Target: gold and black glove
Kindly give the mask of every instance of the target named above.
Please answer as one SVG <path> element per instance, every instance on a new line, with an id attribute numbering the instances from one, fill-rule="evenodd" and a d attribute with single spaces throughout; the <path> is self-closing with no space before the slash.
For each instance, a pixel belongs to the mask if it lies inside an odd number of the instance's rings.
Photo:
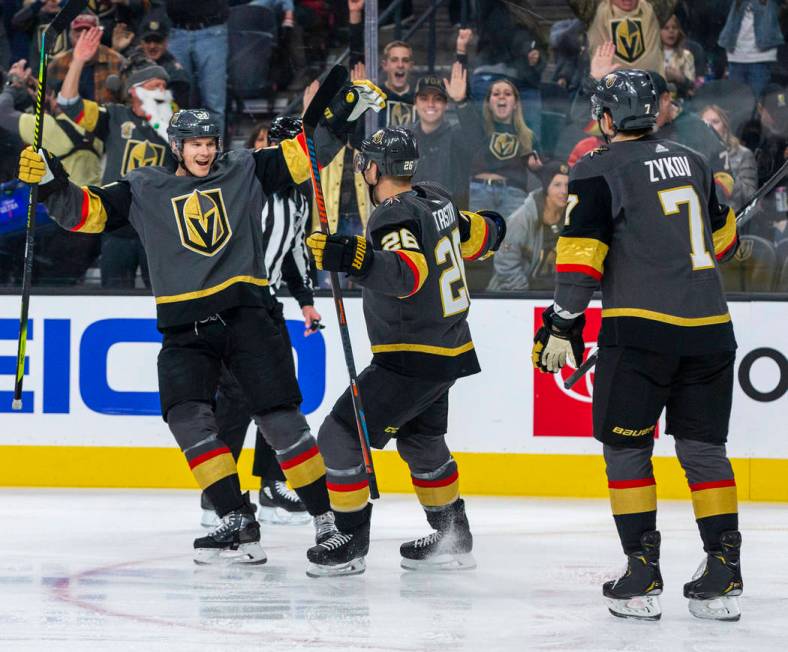
<path id="1" fill-rule="evenodd" d="M 68 184 L 68 175 L 57 157 L 42 149 L 35 151 L 32 146 L 28 146 L 20 153 L 18 178 L 25 183 L 31 184 L 38 184 L 39 188 L 38 195 L 38 201 L 44 201 L 50 195 Z"/>
<path id="2" fill-rule="evenodd" d="M 551 306 L 543 312 L 543 326 L 539 328 L 534 338 L 534 345 L 532 351 L 532 358 L 533 366 L 543 372 L 556 373 L 570 361 L 576 367 L 582 362 L 585 346 L 582 335 L 585 324 L 585 314 L 573 319 L 565 319 L 558 316 L 554 311 L 555 307 Z"/>
<path id="3" fill-rule="evenodd" d="M 344 87 L 334 98 L 324 112 L 325 123 L 333 133 L 340 137 L 347 134 L 354 126 L 357 120 L 369 109 L 378 112 L 386 107 L 386 94 L 370 80 L 358 80 Z"/>
<path id="4" fill-rule="evenodd" d="M 367 240 L 361 236 L 327 235 L 321 232 L 316 232 L 307 237 L 306 243 L 310 250 L 315 261 L 316 267 L 320 270 L 346 273 L 353 276 L 363 276 L 368 272 L 373 260 L 373 255 Z"/>

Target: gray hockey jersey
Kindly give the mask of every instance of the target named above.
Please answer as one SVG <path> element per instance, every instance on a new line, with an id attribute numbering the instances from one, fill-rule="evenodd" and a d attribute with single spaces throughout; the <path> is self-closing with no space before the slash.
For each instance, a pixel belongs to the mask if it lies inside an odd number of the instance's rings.
<path id="1" fill-rule="evenodd" d="M 600 345 L 616 344 L 687 355 L 735 349 L 735 340 L 717 262 L 733 254 L 738 239 L 733 211 L 718 203 L 712 173 L 703 156 L 681 145 L 651 136 L 636 140 L 613 143 L 584 157 L 571 172 L 565 225 L 557 246 L 555 301 L 559 310 L 574 314 L 584 311 L 594 290 L 601 285 L 603 306 Z"/>

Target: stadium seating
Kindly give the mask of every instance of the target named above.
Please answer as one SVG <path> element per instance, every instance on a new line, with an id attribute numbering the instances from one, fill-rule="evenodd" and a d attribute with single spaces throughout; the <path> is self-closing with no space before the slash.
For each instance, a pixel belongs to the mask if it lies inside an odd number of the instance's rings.
<path id="1" fill-rule="evenodd" d="M 740 239 L 739 248 L 733 259 L 721 265 L 725 288 L 728 292 L 770 292 L 773 288 L 777 266 L 777 254 L 773 245 L 766 239 L 751 235 L 743 235 Z"/>
<path id="2" fill-rule="evenodd" d="M 229 37 L 228 94 L 230 98 L 243 104 L 244 100 L 265 98 L 272 90 L 269 78 L 269 72 L 273 51 L 277 44 L 277 27 L 275 15 L 267 8 L 255 6 L 242 5 L 231 8 L 228 23 Z"/>

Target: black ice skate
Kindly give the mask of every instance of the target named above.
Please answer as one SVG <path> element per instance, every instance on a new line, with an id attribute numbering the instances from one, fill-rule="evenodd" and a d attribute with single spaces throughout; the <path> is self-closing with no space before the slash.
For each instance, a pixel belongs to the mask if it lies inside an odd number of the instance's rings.
<path id="1" fill-rule="evenodd" d="M 473 539 L 465 512 L 463 499 L 459 499 L 453 503 L 438 510 L 425 510 L 429 524 L 436 530 L 432 534 L 401 544 L 401 567 L 408 570 L 468 570 L 476 567 L 476 562 L 471 552 L 473 545 Z"/>
<path id="2" fill-rule="evenodd" d="M 255 518 L 255 507 L 249 503 L 248 494 L 244 494 L 246 504 L 242 507 L 227 514 L 220 519 L 219 525 L 206 536 L 195 539 L 194 544 L 194 562 L 201 565 L 214 564 L 262 564 L 266 562 L 267 558 L 259 543 L 260 539 L 260 530 L 259 525 Z"/>
<path id="3" fill-rule="evenodd" d="M 661 607 L 658 596 L 662 593 L 663 583 L 659 566 L 660 544 L 661 539 L 659 531 L 649 531 L 641 536 L 641 550 L 628 555 L 627 569 L 619 579 L 606 582 L 603 586 L 603 593 L 611 614 L 618 617 L 648 620 L 659 620 L 661 616 Z"/>
<path id="4" fill-rule="evenodd" d="M 311 520 L 311 516 L 297 494 L 287 486 L 286 482 L 279 480 L 264 484 L 259 493 L 259 503 L 258 520 L 264 523 L 298 525 L 307 523 Z"/>
<path id="5" fill-rule="evenodd" d="M 691 581 L 684 585 L 684 596 L 689 599 L 689 612 L 697 618 L 727 621 L 739 621 L 741 614 L 738 596 L 742 594 L 743 586 L 740 563 L 741 535 L 738 531 L 728 531 L 720 535 L 720 550 L 708 551 L 707 557 L 701 564 Z"/>
<path id="6" fill-rule="evenodd" d="M 362 574 L 365 570 L 365 557 L 369 549 L 369 539 L 371 504 L 364 508 L 367 512 L 366 518 L 362 524 L 352 530 L 344 532 L 337 530 L 330 536 L 308 550 L 307 555 L 310 564 L 305 574 L 312 578 Z"/>

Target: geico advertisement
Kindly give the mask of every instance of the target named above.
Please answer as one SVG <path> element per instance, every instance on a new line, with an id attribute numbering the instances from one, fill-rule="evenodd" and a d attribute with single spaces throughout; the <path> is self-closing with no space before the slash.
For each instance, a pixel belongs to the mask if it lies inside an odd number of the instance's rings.
<path id="1" fill-rule="evenodd" d="M 24 412 L 11 412 L 18 325 L 19 297 L 3 296 L 0 305 L 0 445 L 174 446 L 159 409 L 156 363 L 161 337 L 155 327 L 155 306 L 149 297 L 64 297 L 32 296 L 30 312 L 31 324 L 25 368 Z M 451 392 L 449 442 L 454 450 L 482 452 L 597 454 L 601 448 L 591 435 L 591 406 L 593 371 L 568 391 L 561 382 L 571 371 L 555 376 L 534 372 L 530 362 L 531 342 L 547 301 L 479 299 L 472 302 L 470 322 L 483 373 L 459 380 Z M 785 434 L 788 381 L 788 335 L 782 326 L 788 319 L 788 302 L 732 303 L 730 307 L 739 345 L 729 448 L 731 456 L 788 458 L 788 438 Z M 283 298 L 304 402 L 302 408 L 315 432 L 348 381 L 332 299 L 316 300 L 327 329 L 305 338 L 298 307 L 292 299 Z M 361 370 L 371 358 L 360 299 L 347 299 L 346 308 L 357 368 Z M 598 306 L 589 308 L 586 331 L 587 353 L 593 348 L 601 319 Z M 657 454 L 673 454 L 672 438 L 664 435 L 664 420 L 656 428 Z M 369 410 L 376 397 L 362 396 Z"/>

